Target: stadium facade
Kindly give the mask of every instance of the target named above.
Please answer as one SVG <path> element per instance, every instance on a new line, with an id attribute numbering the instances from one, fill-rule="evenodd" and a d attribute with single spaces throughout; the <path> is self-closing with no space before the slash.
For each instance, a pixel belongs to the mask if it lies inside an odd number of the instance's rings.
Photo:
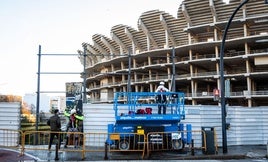
<path id="1" fill-rule="evenodd" d="M 160 81 L 164 81 L 168 88 L 184 92 L 186 104 L 193 105 L 218 105 L 220 101 L 215 101 L 213 94 L 213 89 L 220 89 L 220 48 L 225 27 L 230 17 L 241 2 L 240 0 L 231 0 L 228 5 L 220 0 L 184 0 L 178 8 L 177 14 L 176 18 L 165 11 L 153 10 L 142 13 L 138 20 L 137 29 L 129 26 L 120 24 L 112 27 L 110 37 L 99 34 L 92 35 L 92 44 L 87 43 L 83 43 L 84 51 L 78 51 L 82 65 L 84 62 L 84 52 L 87 54 L 86 61 L 86 86 L 92 102 L 105 102 L 112 101 L 114 92 L 125 92 L 129 90 L 139 92 L 150 92 L 155 91 Z M 231 24 L 226 38 L 224 56 L 224 74 L 227 102 L 231 106 L 244 106 L 248 107 L 257 106 L 268 106 L 268 4 L 265 4 L 263 0 L 249 0 L 236 14 Z M 129 81 L 128 76 L 132 77 Z M 175 83 L 172 82 L 174 77 Z"/>

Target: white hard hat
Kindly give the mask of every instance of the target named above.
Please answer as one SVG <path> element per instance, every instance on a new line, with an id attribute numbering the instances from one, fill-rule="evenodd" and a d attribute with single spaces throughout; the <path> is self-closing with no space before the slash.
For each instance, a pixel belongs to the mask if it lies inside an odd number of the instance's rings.
<path id="1" fill-rule="evenodd" d="M 73 108 L 71 111 L 71 114 L 75 114 L 76 112 L 75 108 L 74 110 Z"/>
<path id="2" fill-rule="evenodd" d="M 164 82 L 162 81 L 161 80 L 160 85 L 164 85 Z"/>

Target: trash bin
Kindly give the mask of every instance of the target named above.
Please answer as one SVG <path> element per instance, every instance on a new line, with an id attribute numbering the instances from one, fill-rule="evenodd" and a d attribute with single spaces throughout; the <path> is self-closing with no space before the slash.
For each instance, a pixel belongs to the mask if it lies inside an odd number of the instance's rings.
<path id="1" fill-rule="evenodd" d="M 214 139 L 214 127 L 202 127 L 202 150 L 203 154 L 216 154 L 216 149 Z"/>

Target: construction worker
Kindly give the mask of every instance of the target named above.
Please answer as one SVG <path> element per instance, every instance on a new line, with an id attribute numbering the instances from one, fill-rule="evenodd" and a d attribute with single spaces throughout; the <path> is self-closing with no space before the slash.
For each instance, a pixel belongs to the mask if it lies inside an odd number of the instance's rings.
<path id="1" fill-rule="evenodd" d="M 50 139 L 48 148 L 49 152 L 51 150 L 51 146 L 55 135 L 58 140 L 58 147 L 60 150 L 60 146 L 61 140 L 60 133 L 57 133 L 61 131 L 61 123 L 59 115 L 59 110 L 57 109 L 54 110 L 54 115 L 50 117 L 48 121 L 47 120 L 47 125 L 51 126 L 50 127 L 51 132 L 50 135 Z"/>
<path id="2" fill-rule="evenodd" d="M 76 110 L 74 109 L 72 109 L 70 115 L 66 110 L 64 113 L 65 116 L 69 118 L 69 120 L 67 126 L 67 132 L 81 132 L 81 128 L 79 126 L 79 122 L 82 121 L 83 121 L 83 116 L 81 116 L 77 115 Z M 75 139 L 74 141 L 75 149 L 78 145 L 78 138 L 79 134 L 74 134 L 74 139 Z M 66 141 L 64 147 L 67 148 L 67 146 L 70 136 L 70 134 L 67 134 L 66 139 Z"/>
<path id="3" fill-rule="evenodd" d="M 168 92 L 170 91 L 163 85 L 166 84 L 162 81 L 161 81 L 155 92 L 157 92 L 158 93 L 156 97 L 156 101 L 158 104 L 158 114 L 161 114 L 161 109 L 163 106 L 163 114 L 166 114 L 166 104 L 167 98 L 166 94 L 163 93 Z"/>

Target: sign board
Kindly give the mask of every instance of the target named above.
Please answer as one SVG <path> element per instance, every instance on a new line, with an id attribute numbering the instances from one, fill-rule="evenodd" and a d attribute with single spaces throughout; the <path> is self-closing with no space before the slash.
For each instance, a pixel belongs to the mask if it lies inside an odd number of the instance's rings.
<path id="1" fill-rule="evenodd" d="M 69 82 L 67 83 L 66 84 L 66 110 L 69 114 L 72 109 L 76 109 L 78 115 L 82 115 L 83 111 L 82 110 L 82 82 Z"/>

